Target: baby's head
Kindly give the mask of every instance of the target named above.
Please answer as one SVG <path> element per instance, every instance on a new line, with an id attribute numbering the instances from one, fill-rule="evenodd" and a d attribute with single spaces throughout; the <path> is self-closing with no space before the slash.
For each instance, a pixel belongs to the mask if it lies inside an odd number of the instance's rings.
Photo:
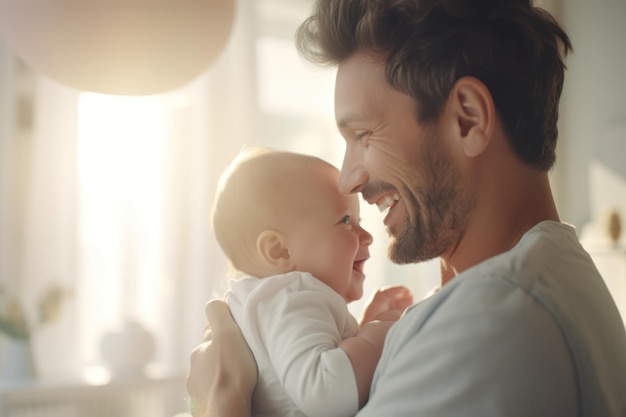
<path id="1" fill-rule="evenodd" d="M 221 177 L 212 214 L 212 226 L 219 244 L 237 270 L 260 278 L 296 270 L 309 272 L 341 294 L 349 301 L 359 298 L 362 294 L 363 264 L 369 256 L 368 247 L 373 237 L 359 226 L 359 204 L 357 195 L 342 195 L 338 188 L 339 171 L 329 163 L 312 156 L 260 148 L 251 148 L 238 155 Z"/>

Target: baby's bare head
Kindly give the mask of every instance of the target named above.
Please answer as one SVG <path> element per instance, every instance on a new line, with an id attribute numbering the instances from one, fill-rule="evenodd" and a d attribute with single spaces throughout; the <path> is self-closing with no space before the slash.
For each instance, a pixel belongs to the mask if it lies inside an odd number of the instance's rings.
<path id="1" fill-rule="evenodd" d="M 222 249 L 237 270 L 255 274 L 251 269 L 257 254 L 256 242 L 259 235 L 264 231 L 269 229 L 287 232 L 294 222 L 299 221 L 315 194 L 319 182 L 337 181 L 338 169 L 325 161 L 314 156 L 255 147 L 242 151 L 233 161 L 222 175 L 219 182 L 214 204 L 211 221 L 216 238 Z"/>

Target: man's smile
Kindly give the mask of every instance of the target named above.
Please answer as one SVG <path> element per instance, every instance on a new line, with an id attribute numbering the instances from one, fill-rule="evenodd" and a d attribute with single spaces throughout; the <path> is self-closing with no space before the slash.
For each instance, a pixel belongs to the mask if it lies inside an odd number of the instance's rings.
<path id="1" fill-rule="evenodd" d="M 377 206 L 380 212 L 384 212 L 384 211 L 389 209 L 396 204 L 400 199 L 400 195 L 396 192 L 392 194 L 388 194 L 380 198 L 376 203 Z"/>

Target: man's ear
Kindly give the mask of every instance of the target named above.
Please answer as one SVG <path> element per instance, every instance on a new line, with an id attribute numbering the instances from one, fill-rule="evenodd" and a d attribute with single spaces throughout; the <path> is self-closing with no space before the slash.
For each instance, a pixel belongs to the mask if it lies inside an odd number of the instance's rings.
<path id="1" fill-rule="evenodd" d="M 494 132 L 495 119 L 496 117 L 495 106 L 491 94 L 485 84 L 476 78 L 467 76 L 459 79 L 453 87 L 450 97 L 452 101 L 452 108 L 455 116 L 458 122 L 458 133 L 464 154 L 469 157 L 474 157 L 480 155 L 486 148 Z"/>
<path id="2" fill-rule="evenodd" d="M 286 239 L 283 233 L 273 230 L 265 230 L 258 236 L 256 244 L 258 253 L 266 264 L 271 267 L 279 270 L 283 272 L 288 272 L 294 269 L 293 261 L 286 243 Z"/>

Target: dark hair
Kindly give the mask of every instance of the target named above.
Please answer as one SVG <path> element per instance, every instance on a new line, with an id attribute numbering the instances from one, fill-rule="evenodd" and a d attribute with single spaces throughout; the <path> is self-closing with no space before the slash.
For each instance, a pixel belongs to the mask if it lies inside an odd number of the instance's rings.
<path id="1" fill-rule="evenodd" d="M 455 82 L 463 76 L 472 76 L 481 80 L 489 89 L 513 150 L 523 162 L 541 170 L 548 170 L 555 162 L 558 110 L 565 69 L 563 58 L 572 47 L 568 36 L 549 13 L 532 5 L 531 0 L 318 0 L 313 13 L 299 28 L 296 34 L 296 44 L 300 54 L 311 62 L 328 65 L 337 65 L 358 51 L 372 53 L 384 60 L 386 77 L 391 86 L 415 98 L 419 110 L 418 121 L 429 122 L 437 118 Z"/>

